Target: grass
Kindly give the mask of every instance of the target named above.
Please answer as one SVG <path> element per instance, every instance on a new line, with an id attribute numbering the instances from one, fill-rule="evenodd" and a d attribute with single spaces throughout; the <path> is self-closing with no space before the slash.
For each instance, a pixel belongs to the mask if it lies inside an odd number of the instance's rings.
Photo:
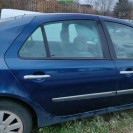
<path id="1" fill-rule="evenodd" d="M 88 118 L 80 120 L 78 120 L 62 123 L 60 124 L 47 127 L 41 128 L 38 133 L 133 133 L 133 110 L 127 110 L 129 111 L 125 111 L 114 113 L 98 116 Z"/>

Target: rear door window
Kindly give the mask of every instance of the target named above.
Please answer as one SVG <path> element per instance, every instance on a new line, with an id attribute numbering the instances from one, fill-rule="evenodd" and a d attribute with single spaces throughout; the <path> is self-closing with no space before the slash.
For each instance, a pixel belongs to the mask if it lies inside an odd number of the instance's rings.
<path id="1" fill-rule="evenodd" d="M 51 23 L 44 26 L 46 34 L 47 40 L 49 46 L 50 52 L 52 58 L 56 57 L 71 58 L 104 58 L 102 49 L 102 45 L 100 39 L 97 28 L 97 24 L 96 21 L 90 20 L 75 20 L 71 21 L 62 21 L 54 23 Z"/>

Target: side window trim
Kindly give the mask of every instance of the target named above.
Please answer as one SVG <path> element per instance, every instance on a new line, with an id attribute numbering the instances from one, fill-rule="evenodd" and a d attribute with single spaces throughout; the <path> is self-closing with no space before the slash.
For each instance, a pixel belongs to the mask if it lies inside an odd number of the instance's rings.
<path id="1" fill-rule="evenodd" d="M 41 29 L 43 38 L 44 44 L 46 50 L 47 58 L 50 58 L 50 51 L 47 39 L 45 30 L 43 25 L 42 24 Z"/>
<path id="2" fill-rule="evenodd" d="M 99 21 L 101 20 L 97 21 L 97 28 L 99 36 L 101 42 L 103 53 L 105 57 L 105 59 L 111 59 L 111 57 L 108 45 L 105 34 L 104 35 L 104 31 L 102 27 L 102 23 Z"/>
<path id="3" fill-rule="evenodd" d="M 46 51 L 48 53 L 49 57 L 45 59 L 54 60 L 58 59 L 65 60 L 72 60 L 70 59 L 77 60 L 81 60 L 79 59 L 88 60 L 104 60 L 111 59 L 111 57 L 109 49 L 106 38 L 104 32 L 103 27 L 102 29 L 102 25 L 100 21 L 101 20 L 96 20 L 94 19 L 94 21 L 95 21 L 97 25 L 97 29 L 100 41 L 101 41 L 102 53 L 103 51 L 104 58 L 92 58 L 82 57 L 84 58 L 71 57 L 65 58 L 67 57 L 63 58 L 65 57 L 58 57 L 52 58 L 50 52 L 49 45 L 48 43 L 46 34 L 45 29 L 45 25 L 52 24 L 52 23 L 61 22 L 59 21 L 48 22 L 43 24 L 41 25 L 43 26 L 41 26 L 43 30 L 44 35 L 43 36 L 47 43 L 45 43 Z M 93 19 L 84 19 L 87 20 L 93 20 Z M 72 21 L 70 20 L 63 20 L 66 21 Z M 75 20 L 77 19 L 72 19 Z"/>
<path id="4" fill-rule="evenodd" d="M 114 48 L 112 40 L 110 36 L 106 25 L 105 22 L 109 22 L 107 21 L 101 20 L 102 28 L 103 26 L 104 35 L 106 39 L 109 51 L 111 58 L 112 59 L 118 59 L 116 57 L 116 53 Z M 108 21 L 111 22 L 113 21 Z"/>
<path id="5" fill-rule="evenodd" d="M 52 58 L 50 54 L 50 51 L 46 35 L 45 29 L 45 25 L 48 24 L 52 23 L 53 22 L 45 23 L 41 25 L 35 30 L 33 31 L 31 35 L 40 27 L 42 32 L 43 42 L 46 52 L 46 57 L 41 58 L 37 57 L 39 58 L 25 57 L 21 57 L 19 54 L 19 52 L 22 47 L 21 47 L 18 52 L 18 54 L 19 58 L 29 60 L 27 59 L 38 60 L 47 60 L 45 59 L 52 60 L 60 59 L 63 60 L 72 60 L 70 59 L 77 60 L 81 60 L 79 59 L 88 60 L 99 60 L 97 59 L 102 60 L 110 59 L 109 50 L 107 46 L 107 43 L 105 38 L 105 34 L 104 34 L 101 22 L 99 20 L 93 20 L 95 21 L 96 21 L 97 27 L 97 31 L 99 36 L 100 42 L 101 40 L 101 45 L 104 56 L 104 58 L 94 58 L 82 57 L 84 58 L 80 57 L 82 58 L 78 57 L 80 58 L 75 57 L 71 57 L 67 58 L 61 57 Z M 54 23 L 59 22 L 61 21 L 54 21 Z M 29 35 L 25 42 L 27 41 L 27 40 L 30 36 Z M 86 19 L 88 20 L 92 20 L 94 19 Z M 66 21 L 71 21 L 69 20 L 63 20 Z M 23 46 L 25 44 L 21 45 Z"/>

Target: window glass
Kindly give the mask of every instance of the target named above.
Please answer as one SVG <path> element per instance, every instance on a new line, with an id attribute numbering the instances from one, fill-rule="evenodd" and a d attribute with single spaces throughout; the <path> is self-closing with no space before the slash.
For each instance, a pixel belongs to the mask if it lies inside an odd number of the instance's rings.
<path id="1" fill-rule="evenodd" d="M 34 58 L 41 58 L 46 57 L 46 52 L 43 39 L 41 28 L 38 28 L 27 40 L 20 50 L 19 53 L 19 54 L 21 57 Z"/>
<path id="2" fill-rule="evenodd" d="M 65 21 L 54 23 L 48 24 L 44 26 L 48 43 L 50 49 L 51 57 L 63 57 L 70 58 L 68 57 L 78 58 L 82 57 L 89 58 L 103 58 L 103 54 L 101 44 L 98 33 L 97 28 L 97 24 L 95 21 L 81 20 L 75 20 L 71 21 Z"/>
<path id="3" fill-rule="evenodd" d="M 69 29 L 69 36 L 71 34 L 70 38 L 70 42 L 73 43 L 74 43 L 74 40 L 77 36 L 76 27 L 75 29 L 75 24 L 70 24 Z"/>
<path id="4" fill-rule="evenodd" d="M 115 50 L 117 58 L 120 59 L 133 59 L 133 35 L 132 37 L 133 32 L 133 28 L 132 28 L 128 26 L 116 23 L 110 22 L 106 22 L 107 28 L 111 37 Z"/>
<path id="5" fill-rule="evenodd" d="M 61 40 L 60 33 L 62 28 L 62 24 L 60 23 L 56 24 L 48 25 L 45 27 L 45 29 L 47 32 L 47 37 L 49 40 L 50 41 L 54 41 L 57 42 L 55 41 L 61 42 Z"/>

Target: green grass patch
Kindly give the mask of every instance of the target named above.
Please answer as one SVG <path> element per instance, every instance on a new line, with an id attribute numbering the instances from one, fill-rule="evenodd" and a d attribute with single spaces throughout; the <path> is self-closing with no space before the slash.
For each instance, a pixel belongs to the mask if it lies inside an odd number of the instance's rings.
<path id="1" fill-rule="evenodd" d="M 99 116 L 91 117 L 85 119 L 72 121 L 59 124 L 47 127 L 41 128 L 38 133 L 133 133 L 133 110 L 127 110 L 129 111 L 124 111 L 120 112 L 107 114 Z"/>

